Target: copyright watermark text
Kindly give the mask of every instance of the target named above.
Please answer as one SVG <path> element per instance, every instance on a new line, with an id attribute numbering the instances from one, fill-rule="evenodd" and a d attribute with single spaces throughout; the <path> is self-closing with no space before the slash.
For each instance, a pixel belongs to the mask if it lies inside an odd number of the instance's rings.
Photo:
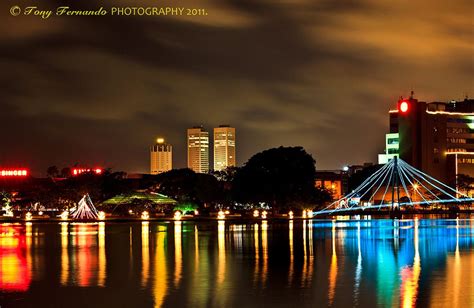
<path id="1" fill-rule="evenodd" d="M 101 7 L 94 10 L 82 10 L 72 9 L 68 6 L 60 6 L 53 10 L 48 10 L 42 9 L 36 6 L 29 6 L 22 8 L 16 5 L 10 8 L 10 14 L 13 16 L 18 16 L 22 15 L 27 16 L 35 16 L 43 19 L 47 19 L 53 16 L 104 16 L 108 15 L 113 16 L 207 16 L 208 14 L 207 10 L 203 8 L 169 7 L 113 7 L 107 8 Z"/>

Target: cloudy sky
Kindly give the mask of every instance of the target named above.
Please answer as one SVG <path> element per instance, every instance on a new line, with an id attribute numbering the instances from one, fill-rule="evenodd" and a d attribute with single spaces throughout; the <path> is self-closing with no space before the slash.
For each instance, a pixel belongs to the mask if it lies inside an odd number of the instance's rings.
<path id="1" fill-rule="evenodd" d="M 185 167 L 186 127 L 202 124 L 209 129 L 222 123 L 237 127 L 237 160 L 242 165 L 254 153 L 270 147 L 302 145 L 315 157 L 318 169 L 339 168 L 344 165 L 376 160 L 376 154 L 383 150 L 385 133 L 388 129 L 388 112 L 400 95 L 407 96 L 413 88 L 418 99 L 427 101 L 461 99 L 467 94 L 474 96 L 474 6 L 471 0 L 396 0 L 269 0 L 251 1 L 241 0 L 161 1 L 130 0 L 32 1 L 5 0 L 0 5 L 0 166 L 20 165 L 29 167 L 39 176 L 50 165 L 67 166 L 77 162 L 85 166 L 104 166 L 131 172 L 146 172 L 148 168 L 148 148 L 157 136 L 164 136 L 174 147 L 174 167 Z M 52 17 L 46 20 L 31 16 L 10 17 L 9 8 L 17 4 L 23 7 L 29 3 L 47 9 L 68 3 L 72 8 L 89 9 L 114 6 L 177 6 L 205 8 L 209 14 L 204 17 Z"/>

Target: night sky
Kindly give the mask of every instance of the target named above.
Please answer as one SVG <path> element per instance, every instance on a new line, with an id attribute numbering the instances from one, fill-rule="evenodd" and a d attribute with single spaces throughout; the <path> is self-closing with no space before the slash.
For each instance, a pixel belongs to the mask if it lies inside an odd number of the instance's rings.
<path id="1" fill-rule="evenodd" d="M 5 0 L 0 5 L 0 166 L 27 166 L 37 175 L 44 175 L 48 165 L 70 166 L 76 162 L 84 166 L 102 166 L 130 172 L 147 172 L 149 167 L 149 147 L 157 136 L 164 136 L 174 147 L 174 167 L 185 167 L 186 128 L 201 124 L 210 130 L 218 124 L 229 124 L 237 128 L 237 159 L 240 166 L 253 154 L 270 147 L 301 145 L 316 158 L 318 169 L 339 168 L 344 165 L 376 160 L 376 154 L 383 150 L 385 134 L 388 130 L 388 112 L 400 95 L 408 96 L 412 88 L 416 98 L 425 101 L 463 99 L 466 94 L 474 95 L 474 6 L 472 0 L 396 0 L 331 0 L 191 1 L 91 0 L 57 1 Z M 206 8 L 209 15 L 205 17 L 51 17 L 46 20 L 31 16 L 10 17 L 9 10 L 12 5 L 24 6 L 30 3 L 44 9 L 66 4 L 78 9 L 94 9 L 116 5 L 192 6 Z"/>

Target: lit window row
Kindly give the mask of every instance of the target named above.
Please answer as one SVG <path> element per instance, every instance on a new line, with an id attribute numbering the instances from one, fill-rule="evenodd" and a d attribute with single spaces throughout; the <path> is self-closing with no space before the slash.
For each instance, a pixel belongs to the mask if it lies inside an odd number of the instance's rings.
<path id="1" fill-rule="evenodd" d="M 451 143 L 466 144 L 466 142 L 467 144 L 466 139 L 462 138 L 447 138 L 447 140 L 450 144 Z"/>
<path id="2" fill-rule="evenodd" d="M 458 158 L 458 163 L 463 164 L 474 164 L 474 159 L 472 158 Z"/>

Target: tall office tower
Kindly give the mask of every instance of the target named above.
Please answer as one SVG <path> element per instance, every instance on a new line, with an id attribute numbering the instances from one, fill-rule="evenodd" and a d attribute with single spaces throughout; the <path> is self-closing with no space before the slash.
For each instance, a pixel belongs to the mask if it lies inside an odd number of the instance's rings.
<path id="1" fill-rule="evenodd" d="M 188 168 L 189 168 L 198 173 L 207 173 L 209 170 L 209 133 L 204 130 L 202 126 L 197 126 L 187 130 L 188 161 Z"/>
<path id="2" fill-rule="evenodd" d="M 236 166 L 236 155 L 235 132 L 235 128 L 231 127 L 227 125 L 221 125 L 214 129 L 214 171 L 220 171 L 232 166 Z"/>
<path id="3" fill-rule="evenodd" d="M 150 150 L 150 174 L 157 174 L 172 170 L 172 147 L 170 144 L 166 144 L 164 138 L 158 138 L 155 145 L 152 146 Z"/>

